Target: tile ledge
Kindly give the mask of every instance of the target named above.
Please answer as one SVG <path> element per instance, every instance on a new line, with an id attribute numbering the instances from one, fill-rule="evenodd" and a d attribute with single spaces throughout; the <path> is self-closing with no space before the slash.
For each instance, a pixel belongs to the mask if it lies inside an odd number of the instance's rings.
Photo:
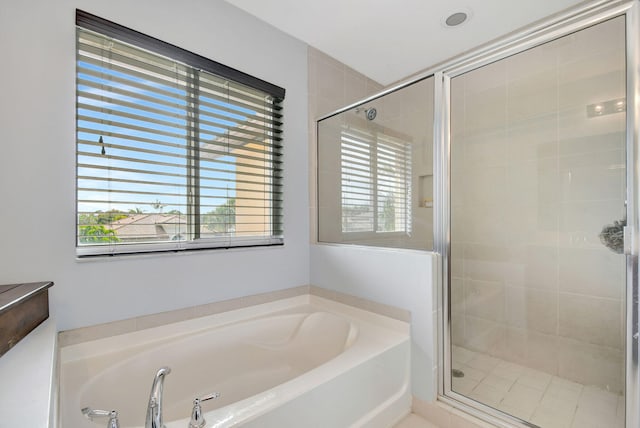
<path id="1" fill-rule="evenodd" d="M 62 347 L 122 334 L 133 332 L 163 325 L 248 307 L 260 304 L 303 295 L 320 297 L 405 322 L 410 322 L 411 315 L 408 310 L 384 304 L 313 285 L 301 286 L 241 297 L 146 315 L 62 331 L 58 333 L 58 345 Z"/>

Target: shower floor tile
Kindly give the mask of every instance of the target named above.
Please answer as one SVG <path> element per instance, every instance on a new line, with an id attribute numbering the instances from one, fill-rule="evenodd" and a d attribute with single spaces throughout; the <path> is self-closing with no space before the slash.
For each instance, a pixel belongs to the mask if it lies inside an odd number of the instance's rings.
<path id="1" fill-rule="evenodd" d="M 540 371 L 462 348 L 454 346 L 452 367 L 464 372 L 464 377 L 453 377 L 452 382 L 452 390 L 544 428 L 622 428 L 624 424 L 624 396 L 593 386 L 587 386 Z"/>

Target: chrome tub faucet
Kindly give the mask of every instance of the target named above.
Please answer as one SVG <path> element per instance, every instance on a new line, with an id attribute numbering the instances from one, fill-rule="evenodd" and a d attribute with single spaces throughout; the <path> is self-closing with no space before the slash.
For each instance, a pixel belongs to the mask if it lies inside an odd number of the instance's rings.
<path id="1" fill-rule="evenodd" d="M 145 424 L 145 428 L 166 428 L 163 422 L 162 408 L 163 392 L 163 387 L 165 376 L 169 374 L 172 370 L 168 367 L 162 367 L 157 372 L 154 378 L 150 394 L 146 418 Z"/>

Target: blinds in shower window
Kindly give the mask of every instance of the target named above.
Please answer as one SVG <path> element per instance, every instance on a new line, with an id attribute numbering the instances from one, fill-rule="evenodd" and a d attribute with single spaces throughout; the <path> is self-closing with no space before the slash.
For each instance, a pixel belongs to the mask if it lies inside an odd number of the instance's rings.
<path id="1" fill-rule="evenodd" d="M 77 246 L 79 256 L 92 255 L 255 245 L 282 244 L 281 99 L 271 94 L 194 67 L 161 54 L 79 27 L 77 33 Z"/>
<path id="2" fill-rule="evenodd" d="M 410 201 L 411 197 L 411 145 L 399 139 L 385 135 L 349 127 L 344 127 L 341 136 L 341 199 L 342 233 L 367 232 L 399 232 L 410 233 L 411 225 Z"/>

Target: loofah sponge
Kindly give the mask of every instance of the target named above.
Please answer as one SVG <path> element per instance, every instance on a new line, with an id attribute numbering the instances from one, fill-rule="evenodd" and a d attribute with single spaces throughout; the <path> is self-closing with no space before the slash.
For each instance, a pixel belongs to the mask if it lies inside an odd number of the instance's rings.
<path id="1" fill-rule="evenodd" d="M 626 219 L 618 221 L 614 221 L 614 225 L 607 225 L 603 227 L 602 231 L 599 236 L 602 243 L 607 247 L 616 253 L 622 254 L 624 250 L 624 232 L 623 230 L 626 225 Z"/>

